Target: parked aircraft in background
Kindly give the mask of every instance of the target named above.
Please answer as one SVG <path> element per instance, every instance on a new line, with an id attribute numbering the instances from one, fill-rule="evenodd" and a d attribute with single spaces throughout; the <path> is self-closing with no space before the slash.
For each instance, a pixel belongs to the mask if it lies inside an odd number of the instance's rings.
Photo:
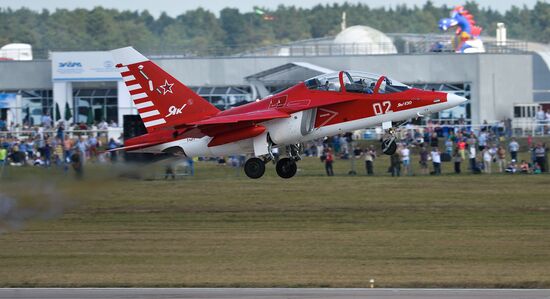
<path id="1" fill-rule="evenodd" d="M 214 157 L 238 154 L 252 154 L 243 167 L 249 178 L 259 178 L 265 173 L 265 163 L 274 160 L 273 148 L 286 149 L 284 157 L 276 161 L 276 173 L 283 178 L 293 177 L 297 170 L 296 162 L 300 159 L 301 143 L 322 137 L 335 135 L 381 124 L 387 133 L 382 143 L 384 153 L 393 154 L 397 149 L 392 124 L 398 122 L 451 108 L 465 102 L 465 98 L 453 94 L 415 89 L 386 77 L 363 72 L 345 71 L 322 75 L 302 82 L 286 90 L 258 101 L 223 111 L 218 109 L 131 47 L 111 50 L 117 67 L 120 72 L 147 130 L 147 134 L 126 140 L 123 150 L 146 153 L 169 153 L 190 156 Z"/>

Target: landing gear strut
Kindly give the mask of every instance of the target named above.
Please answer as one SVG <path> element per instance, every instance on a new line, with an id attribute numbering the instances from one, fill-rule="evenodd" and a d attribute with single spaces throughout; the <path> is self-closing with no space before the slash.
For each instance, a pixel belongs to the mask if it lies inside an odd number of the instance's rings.
<path id="1" fill-rule="evenodd" d="M 396 141 L 395 132 L 394 128 L 390 128 L 387 130 L 387 134 L 383 137 L 382 142 L 382 150 L 384 154 L 389 155 L 393 155 L 397 149 L 397 145 Z"/>

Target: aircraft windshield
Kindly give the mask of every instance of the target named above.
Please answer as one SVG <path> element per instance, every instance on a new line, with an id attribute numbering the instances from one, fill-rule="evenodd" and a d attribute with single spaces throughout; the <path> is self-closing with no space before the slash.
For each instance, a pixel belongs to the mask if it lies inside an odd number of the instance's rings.
<path id="1" fill-rule="evenodd" d="M 382 76 L 370 73 L 357 71 L 348 71 L 350 72 L 345 72 L 343 77 L 345 86 L 347 92 L 362 93 L 370 94 L 374 92 L 376 84 Z M 306 86 L 310 89 L 314 90 L 333 91 L 341 91 L 341 88 L 339 78 L 339 73 L 331 73 L 318 76 L 305 81 Z M 391 79 L 386 76 L 384 81 L 382 81 L 378 93 L 388 93 L 399 92 L 410 89 L 410 87 L 400 82 Z"/>

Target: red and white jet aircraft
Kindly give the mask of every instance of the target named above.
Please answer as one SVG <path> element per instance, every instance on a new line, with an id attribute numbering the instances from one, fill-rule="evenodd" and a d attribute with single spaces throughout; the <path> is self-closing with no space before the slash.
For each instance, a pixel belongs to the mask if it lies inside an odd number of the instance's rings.
<path id="1" fill-rule="evenodd" d="M 259 178 L 265 173 L 265 163 L 273 159 L 272 149 L 276 147 L 286 149 L 288 157 L 277 160 L 276 173 L 283 178 L 290 178 L 296 173 L 301 143 L 306 141 L 374 126 L 381 124 L 388 133 L 383 142 L 383 150 L 387 155 L 395 152 L 396 145 L 391 122 L 397 122 L 448 109 L 463 103 L 467 99 L 453 94 L 415 89 L 386 77 L 362 72 L 343 71 L 323 75 L 307 80 L 279 93 L 245 105 L 221 111 L 131 47 L 111 50 L 118 68 L 147 130 L 147 134 L 126 140 L 124 150 L 145 153 L 168 153 L 192 156 L 214 157 L 237 154 L 253 154 L 245 163 L 244 172 L 251 178 Z"/>

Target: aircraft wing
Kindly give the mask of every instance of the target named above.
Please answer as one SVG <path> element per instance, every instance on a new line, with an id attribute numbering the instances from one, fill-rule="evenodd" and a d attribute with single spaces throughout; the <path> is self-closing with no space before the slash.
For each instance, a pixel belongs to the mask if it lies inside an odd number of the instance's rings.
<path id="1" fill-rule="evenodd" d="M 287 113 L 272 109 L 268 110 L 263 110 L 245 113 L 230 115 L 215 116 L 213 117 L 198 121 L 189 123 L 187 125 L 203 126 L 208 125 L 233 124 L 241 122 L 255 122 L 271 120 L 271 119 L 286 118 L 291 116 Z"/>

